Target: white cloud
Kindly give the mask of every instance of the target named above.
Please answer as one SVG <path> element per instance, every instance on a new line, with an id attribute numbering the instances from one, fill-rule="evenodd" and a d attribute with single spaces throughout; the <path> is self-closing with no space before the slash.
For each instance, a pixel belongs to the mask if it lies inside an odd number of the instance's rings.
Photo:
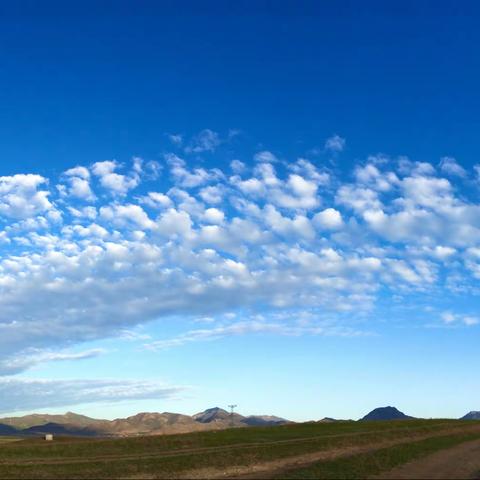
<path id="1" fill-rule="evenodd" d="M 325 150 L 333 152 L 340 152 L 344 150 L 346 145 L 346 140 L 340 136 L 336 134 L 327 139 L 325 143 Z"/>
<path id="2" fill-rule="evenodd" d="M 461 177 L 464 178 L 467 176 L 466 170 L 459 164 L 457 162 L 454 158 L 446 156 L 448 157 L 442 157 L 439 164 L 440 170 L 448 175 Z"/>
<path id="3" fill-rule="evenodd" d="M 130 175 L 117 174 L 116 171 L 120 166 L 116 161 L 103 161 L 93 164 L 92 169 L 93 173 L 99 178 L 102 186 L 113 194 L 117 195 L 124 196 L 131 190 L 138 186 L 140 182 L 139 175 L 135 168 Z"/>
<path id="4" fill-rule="evenodd" d="M 354 168 L 348 184 L 342 175 L 320 169 L 302 158 L 288 165 L 259 162 L 228 179 L 222 171 L 189 165 L 177 156 L 168 155 L 170 174 L 154 185 L 142 185 L 137 196 L 128 188 L 120 188 L 113 198 L 98 191 L 97 206 L 86 206 L 80 198 L 60 194 L 49 196 L 47 179 L 33 174 L 0 178 L 1 247 L 0 272 L 0 366 L 19 358 L 28 349 L 54 353 L 84 342 L 117 336 L 142 324 L 176 316 L 183 318 L 215 317 L 238 310 L 314 308 L 324 313 L 348 312 L 352 317 L 373 310 L 381 293 L 385 302 L 395 294 L 442 297 L 452 290 L 473 296 L 480 276 L 480 206 L 475 195 L 466 189 L 458 193 L 459 177 L 443 178 L 428 166 L 405 159 L 394 162 L 371 158 Z M 101 180 L 122 168 L 114 161 L 94 163 L 90 171 Z M 89 171 L 77 166 L 61 175 L 60 179 L 68 189 L 72 178 L 89 181 Z M 145 179 L 146 163 L 137 159 L 123 177 L 140 182 Z M 453 324 L 474 325 L 475 315 L 460 315 Z M 27 368 L 33 364 L 28 360 L 15 368 Z M 24 200 L 12 203 L 12 194 Z"/>
<path id="5" fill-rule="evenodd" d="M 178 211 L 173 208 L 170 208 L 164 213 L 160 217 L 157 222 L 157 231 L 166 236 L 175 236 L 179 235 L 182 237 L 190 237 L 192 230 L 192 220 L 188 213 L 184 211 Z"/>
<path id="6" fill-rule="evenodd" d="M 62 229 L 62 233 L 67 236 L 77 235 L 83 238 L 87 238 L 90 240 L 97 238 L 108 238 L 109 234 L 108 230 L 97 224 L 93 223 L 85 227 L 81 225 L 68 226 Z"/>
<path id="7" fill-rule="evenodd" d="M 316 181 L 307 179 L 298 174 L 290 174 L 285 182 L 278 178 L 276 171 L 273 165 L 269 163 L 261 163 L 256 166 L 254 170 L 255 177 L 243 180 L 238 176 L 234 176 L 230 177 L 230 183 L 240 190 L 243 194 L 255 197 L 263 197 L 268 198 L 269 202 L 281 208 L 296 209 L 311 209 L 319 205 L 319 197 L 317 196 L 318 184 Z"/>
<path id="8" fill-rule="evenodd" d="M 435 167 L 429 163 L 425 162 L 412 161 L 405 157 L 400 157 L 398 161 L 398 172 L 403 175 L 420 176 L 427 176 L 434 175 L 436 172 Z"/>
<path id="9" fill-rule="evenodd" d="M 127 205 L 113 205 L 100 208 L 100 216 L 103 220 L 108 222 L 115 226 L 124 228 L 132 224 L 140 228 L 147 230 L 153 228 L 155 224 L 148 216 L 144 210 L 138 205 L 129 204 Z"/>
<path id="10" fill-rule="evenodd" d="M 321 229 L 330 230 L 337 230 L 343 226 L 343 222 L 341 214 L 339 211 L 332 208 L 328 208 L 316 214 L 313 219 L 313 223 Z"/>
<path id="11" fill-rule="evenodd" d="M 346 206 L 354 210 L 359 213 L 361 213 L 367 210 L 380 210 L 382 206 L 381 202 L 376 191 L 368 188 L 357 187 L 353 185 L 343 185 L 338 189 L 335 200 L 337 204 Z"/>
<path id="12" fill-rule="evenodd" d="M 430 249 L 429 253 L 435 258 L 436 258 L 443 261 L 449 259 L 457 253 L 457 251 L 455 248 L 443 246 L 441 245 L 437 245 L 432 249 Z M 424 247 L 424 250 L 429 251 L 428 247 Z"/>
<path id="13" fill-rule="evenodd" d="M 167 161 L 170 166 L 170 172 L 177 185 L 183 188 L 194 188 L 202 185 L 210 181 L 219 179 L 223 176 L 220 171 L 215 169 L 208 171 L 203 168 L 196 168 L 191 171 L 186 167 L 186 162 L 179 157 L 173 154 L 168 154 L 166 157 Z"/>
<path id="14" fill-rule="evenodd" d="M 84 207 L 80 208 L 76 208 L 68 205 L 67 209 L 72 216 L 76 218 L 86 218 L 92 220 L 96 218 L 97 216 L 97 210 L 95 207 L 91 206 Z"/>
<path id="15" fill-rule="evenodd" d="M 443 322 L 448 325 L 462 324 L 468 327 L 476 325 L 480 323 L 480 318 L 472 315 L 456 314 L 448 311 L 441 313 L 441 318 Z"/>
<path id="16" fill-rule="evenodd" d="M 183 136 L 180 134 L 169 134 L 168 137 L 171 142 L 175 145 L 177 146 L 181 146 L 183 142 Z"/>
<path id="17" fill-rule="evenodd" d="M 314 238 L 315 235 L 314 230 L 308 218 L 302 215 L 296 215 L 293 219 L 284 216 L 272 205 L 267 205 L 264 210 L 264 215 L 265 223 L 276 233 L 285 236 L 298 236 L 310 239 Z"/>
<path id="18" fill-rule="evenodd" d="M 101 349 L 92 349 L 80 352 L 58 351 L 44 351 L 34 348 L 32 349 L 28 349 L 15 356 L 0 360 L 0 376 L 11 375 L 19 373 L 26 369 L 46 362 L 69 361 L 75 361 L 97 357 L 105 353 L 105 350 Z"/>
<path id="19" fill-rule="evenodd" d="M 4 176 L 0 177 L 0 215 L 17 219 L 28 218 L 47 211 L 53 207 L 48 198 L 51 192 L 45 190 L 39 190 L 39 187 L 48 183 L 47 179 L 39 175 L 31 174 L 17 174 L 12 176 Z"/>
<path id="20" fill-rule="evenodd" d="M 190 343 L 210 341 L 218 340 L 226 337 L 237 336 L 243 336 L 249 334 L 267 334 L 296 337 L 305 335 L 316 336 L 354 336 L 365 335 L 365 333 L 348 328 L 336 327 L 326 324 L 319 323 L 303 325 L 299 324 L 291 325 L 277 321 L 273 322 L 261 318 L 231 323 L 209 328 L 192 330 L 176 337 L 164 340 L 159 340 L 151 342 L 145 345 L 146 349 L 157 350 L 161 350 L 185 345 Z"/>
<path id="21" fill-rule="evenodd" d="M 85 167 L 81 166 L 78 166 L 67 170 L 64 174 L 67 176 L 78 177 L 87 180 L 90 178 L 90 174 L 89 170 Z"/>
<path id="22" fill-rule="evenodd" d="M 4 413 L 19 411 L 34 410 L 43 408 L 66 407 L 86 403 L 115 402 L 132 400 L 151 399 L 160 400 L 170 398 L 177 398 L 185 391 L 185 387 L 169 386 L 161 382 L 124 379 L 120 380 L 105 379 L 97 380 L 55 380 L 12 378 L 0 378 L 0 396 L 2 400 L 0 407 L 0 411 Z"/>
<path id="23" fill-rule="evenodd" d="M 150 192 L 145 196 L 139 198 L 140 202 L 152 208 L 159 209 L 167 208 L 172 206 L 172 200 L 166 194 L 159 192 Z"/>
<path id="24" fill-rule="evenodd" d="M 452 190 L 451 184 L 448 180 L 441 178 L 432 178 L 420 176 L 408 177 L 403 180 L 401 185 L 405 195 L 405 201 L 412 205 L 417 205 L 422 207 L 437 208 L 445 206 L 453 203 Z"/>
<path id="25" fill-rule="evenodd" d="M 204 221 L 208 223 L 215 224 L 222 224 L 225 218 L 224 212 L 216 208 L 210 208 L 204 211 Z"/>
<path id="26" fill-rule="evenodd" d="M 235 159 L 231 161 L 230 166 L 234 173 L 240 174 L 241 173 L 246 170 L 246 165 L 242 162 L 236 159 Z"/>
<path id="27" fill-rule="evenodd" d="M 462 319 L 463 323 L 467 326 L 471 326 L 476 325 L 480 323 L 480 319 L 478 317 L 474 316 L 470 316 L 466 315 L 468 316 L 463 316 Z"/>
<path id="28" fill-rule="evenodd" d="M 114 172 L 118 166 L 117 162 L 108 160 L 107 161 L 103 161 L 94 163 L 92 167 L 92 170 L 94 174 L 101 177 L 109 174 Z"/>
<path id="29" fill-rule="evenodd" d="M 71 182 L 69 194 L 75 197 L 87 200 L 94 200 L 95 197 L 91 189 L 88 181 L 77 177 L 72 177 Z"/>
<path id="30" fill-rule="evenodd" d="M 64 172 L 64 176 L 68 187 L 61 185 L 59 187 L 62 194 L 89 201 L 94 201 L 96 197 L 91 189 L 90 182 L 90 172 L 86 167 L 78 166 Z"/>
<path id="31" fill-rule="evenodd" d="M 319 199 L 317 195 L 318 186 L 314 181 L 307 180 L 296 174 L 290 174 L 287 181 L 282 187 L 284 188 L 275 188 L 270 191 L 269 196 L 271 202 L 279 207 L 295 209 L 311 209 L 317 207 L 319 204 Z"/>
<path id="32" fill-rule="evenodd" d="M 474 167 L 474 170 L 476 174 L 476 177 L 477 181 L 480 181 L 480 164 L 476 164 Z"/>
<path id="33" fill-rule="evenodd" d="M 271 152 L 266 150 L 258 152 L 254 155 L 254 159 L 256 162 L 260 162 L 273 163 L 278 162 L 278 158 Z"/>
<path id="34" fill-rule="evenodd" d="M 288 164 L 288 168 L 298 174 L 314 182 L 318 185 L 324 186 L 330 184 L 330 174 L 325 171 L 321 171 L 313 164 L 309 161 L 301 158 L 292 164 Z"/>
<path id="35" fill-rule="evenodd" d="M 377 191 L 383 192 L 387 192 L 399 184 L 400 180 L 394 172 L 388 172 L 384 173 L 380 171 L 378 167 L 372 163 L 367 163 L 366 165 L 357 167 L 354 172 L 357 182 L 361 184 L 369 187 Z"/>
<path id="36" fill-rule="evenodd" d="M 443 312 L 441 316 L 442 320 L 446 323 L 451 323 L 455 321 L 456 320 L 456 316 L 450 312 Z"/>
<path id="37" fill-rule="evenodd" d="M 225 192 L 225 188 L 220 185 L 215 186 L 207 186 L 200 190 L 199 195 L 203 201 L 209 204 L 218 204 L 222 202 Z"/>
<path id="38" fill-rule="evenodd" d="M 241 191 L 246 194 L 259 196 L 264 194 L 266 192 L 264 183 L 260 180 L 256 178 L 252 178 L 245 180 L 241 180 L 241 178 L 237 176 L 232 176 L 234 177 L 230 177 L 230 182 L 234 185 Z"/>
<path id="39" fill-rule="evenodd" d="M 218 133 L 213 131 L 209 129 L 204 129 L 197 135 L 193 139 L 190 145 L 185 148 L 185 152 L 190 153 L 214 152 L 217 147 L 222 143 L 218 134 Z"/>

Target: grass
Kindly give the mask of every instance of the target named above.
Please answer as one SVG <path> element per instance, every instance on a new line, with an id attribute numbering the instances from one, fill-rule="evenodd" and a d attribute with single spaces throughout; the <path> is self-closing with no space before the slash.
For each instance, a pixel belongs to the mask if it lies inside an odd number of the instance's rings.
<path id="1" fill-rule="evenodd" d="M 10 443 L 20 441 L 21 439 L 22 438 L 14 437 L 7 437 L 9 436 L 4 437 L 0 436 L 0 444 Z"/>
<path id="2" fill-rule="evenodd" d="M 245 466 L 278 459 L 339 448 L 374 444 L 383 441 L 407 439 L 420 435 L 434 435 L 455 427 L 468 429 L 480 423 L 448 420 L 413 420 L 398 422 L 346 422 L 327 424 L 309 424 L 233 429 L 177 435 L 115 439 L 88 439 L 58 438 L 51 443 L 36 439 L 26 439 L 17 443 L 0 445 L 0 478 L 110 478 L 147 476 L 157 478 L 174 477 L 181 473 L 203 468 L 223 469 L 234 466 Z"/>
<path id="3" fill-rule="evenodd" d="M 468 434 L 444 436 L 382 449 L 368 453 L 356 455 L 331 461 L 319 462 L 307 467 L 285 471 L 277 478 L 298 479 L 355 479 L 372 477 L 388 471 L 398 466 L 423 457 L 440 450 L 448 448 L 470 440 L 480 439 L 480 434 Z"/>

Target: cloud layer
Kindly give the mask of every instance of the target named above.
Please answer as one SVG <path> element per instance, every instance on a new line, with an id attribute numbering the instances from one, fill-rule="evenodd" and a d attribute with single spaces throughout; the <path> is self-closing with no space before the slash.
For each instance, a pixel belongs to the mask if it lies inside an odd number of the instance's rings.
<path id="1" fill-rule="evenodd" d="M 30 409 L 62 407 L 94 402 L 106 403 L 133 400 L 158 399 L 175 398 L 185 390 L 183 387 L 169 387 L 158 382 L 129 380 L 40 380 L 32 379 L 0 378 L 0 413 L 31 410 Z"/>
<path id="2" fill-rule="evenodd" d="M 114 336 L 137 325 L 171 316 L 214 316 L 237 310 L 311 309 L 322 312 L 371 312 L 379 298 L 428 294 L 429 298 L 458 294 L 478 295 L 476 283 L 480 277 L 480 206 L 477 202 L 479 185 L 474 173 L 447 156 L 436 166 L 403 158 L 371 157 L 340 174 L 308 159 L 279 160 L 273 153 L 262 149 L 243 162 L 235 158 L 227 169 L 209 168 L 197 158 L 202 152 L 211 155 L 222 141 L 216 133 L 206 129 L 182 148 L 183 139 L 178 136 L 178 152 L 166 154 L 161 162 L 146 162 L 136 157 L 128 165 L 112 160 L 72 167 L 55 179 L 29 173 L 0 178 L 0 358 L 1 374 L 16 373 L 31 366 L 29 352 L 40 352 L 40 358 L 59 361 L 62 349 L 82 342 Z M 265 320 L 212 326 L 211 330 L 188 331 L 176 338 L 157 341 L 156 348 L 253 331 L 286 334 L 316 334 L 318 327 L 299 327 L 288 322 Z M 346 144 L 340 136 L 328 138 L 325 148 L 339 154 Z M 468 313 L 452 317 L 468 320 L 444 322 L 457 325 L 474 326 Z"/>

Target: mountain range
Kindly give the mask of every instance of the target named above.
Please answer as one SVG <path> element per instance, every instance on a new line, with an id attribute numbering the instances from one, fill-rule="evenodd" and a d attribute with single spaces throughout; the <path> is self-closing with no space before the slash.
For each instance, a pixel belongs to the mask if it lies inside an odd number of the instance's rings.
<path id="1" fill-rule="evenodd" d="M 237 413 L 232 414 L 216 406 L 191 416 L 168 412 L 160 413 L 140 413 L 130 417 L 111 420 L 96 419 L 70 412 L 62 415 L 34 414 L 18 417 L 11 417 L 0 419 L 0 435 L 42 435 L 49 433 L 60 435 L 102 436 L 125 436 L 171 434 L 208 430 L 222 429 L 231 427 L 266 426 L 279 425 L 292 423 L 282 418 L 273 416 L 243 416 Z"/>
<path id="2" fill-rule="evenodd" d="M 386 421 L 391 420 L 408 420 L 415 419 L 415 417 L 409 416 L 400 411 L 396 408 L 391 406 L 387 406 L 374 409 L 362 418 L 361 417 L 360 421 L 378 421 L 382 420 Z M 461 420 L 480 420 L 480 411 L 472 411 L 459 419 Z"/>
<path id="3" fill-rule="evenodd" d="M 70 412 L 61 415 L 39 414 L 33 414 L 20 417 L 9 417 L 0 419 L 0 436 L 17 435 L 42 435 L 49 433 L 56 435 L 95 436 L 113 437 L 185 433 L 198 431 L 217 430 L 233 427 L 266 426 L 284 425 L 292 422 L 280 417 L 265 415 L 244 416 L 237 413 L 231 414 L 222 408 L 214 407 L 191 416 L 168 412 L 160 413 L 139 413 L 130 417 L 111 420 L 96 419 Z M 407 420 L 415 418 L 405 414 L 394 407 L 388 406 L 374 409 L 359 421 L 370 421 Z M 480 420 L 480 411 L 471 411 L 460 420 Z M 342 421 L 326 417 L 317 422 L 328 423 Z"/>

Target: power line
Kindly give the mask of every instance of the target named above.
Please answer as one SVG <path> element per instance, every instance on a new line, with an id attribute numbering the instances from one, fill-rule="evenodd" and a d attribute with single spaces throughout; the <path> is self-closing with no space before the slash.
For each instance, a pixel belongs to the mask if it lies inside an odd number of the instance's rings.
<path id="1" fill-rule="evenodd" d="M 230 427 L 233 427 L 234 425 L 234 408 L 238 407 L 236 406 L 238 405 L 228 405 L 228 406 L 230 409 Z"/>

